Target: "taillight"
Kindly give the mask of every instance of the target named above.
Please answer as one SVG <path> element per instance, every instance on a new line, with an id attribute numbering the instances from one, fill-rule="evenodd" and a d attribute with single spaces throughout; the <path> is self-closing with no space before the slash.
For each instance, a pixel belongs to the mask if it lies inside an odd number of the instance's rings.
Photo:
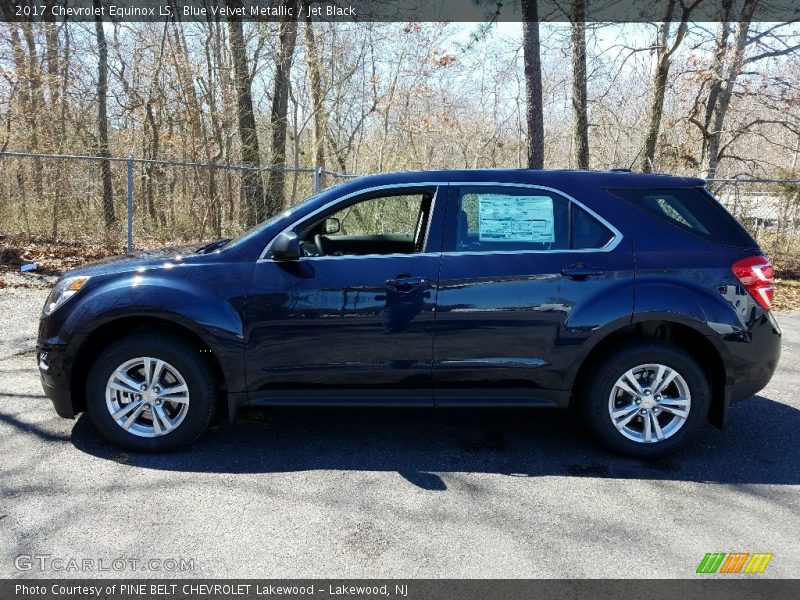
<path id="1" fill-rule="evenodd" d="M 764 310 L 769 311 L 774 297 L 774 289 L 773 285 L 774 271 L 773 267 L 765 256 L 753 256 L 735 262 L 732 266 L 732 271 L 753 298 Z"/>

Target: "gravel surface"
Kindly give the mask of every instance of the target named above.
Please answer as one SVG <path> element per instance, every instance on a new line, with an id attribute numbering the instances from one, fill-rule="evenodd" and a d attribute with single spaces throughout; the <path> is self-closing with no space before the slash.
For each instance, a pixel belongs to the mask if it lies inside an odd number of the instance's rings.
<path id="1" fill-rule="evenodd" d="M 84 416 L 74 421 L 58 418 L 40 388 L 33 351 L 38 315 L 52 280 L 4 274 L 7 283 L 26 281 L 33 287 L 0 289 L 0 577 L 175 576 L 171 562 L 147 563 L 150 559 L 192 559 L 194 568 L 182 575 L 221 577 L 691 577 L 706 551 L 774 552 L 774 557 L 764 576 L 795 577 L 800 558 L 800 476 L 796 443 L 800 426 L 800 400 L 792 383 L 800 380 L 800 313 L 778 314 L 786 339 L 778 375 L 758 397 L 733 408 L 730 426 L 724 432 L 707 425 L 698 441 L 670 459 L 649 463 L 610 456 L 588 439 L 566 412 L 514 410 L 279 409 L 252 413 L 236 426 L 216 426 L 189 451 L 159 456 L 128 454 L 104 442 Z M 14 558 L 24 554 L 48 555 L 46 569 L 17 570 Z M 63 569 L 71 558 L 95 560 L 89 572 Z M 110 566 L 116 558 L 126 561 L 122 572 Z"/>

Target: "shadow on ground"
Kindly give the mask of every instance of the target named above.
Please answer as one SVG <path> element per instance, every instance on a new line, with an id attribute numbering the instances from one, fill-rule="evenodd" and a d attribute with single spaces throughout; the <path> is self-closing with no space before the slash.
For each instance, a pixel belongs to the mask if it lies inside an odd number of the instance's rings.
<path id="1" fill-rule="evenodd" d="M 126 463 L 136 467 L 170 471 L 224 473 L 274 473 L 313 470 L 395 471 L 412 483 L 427 490 L 446 490 L 446 485 L 438 473 L 455 472 L 494 473 L 520 477 L 563 476 L 703 481 L 730 484 L 800 484 L 800 462 L 786 459 L 796 453 L 795 441 L 800 427 L 800 410 L 759 396 L 732 409 L 730 426 L 723 431 L 706 425 L 696 440 L 684 450 L 668 458 L 650 462 L 617 457 L 598 447 L 578 425 L 571 413 L 562 411 L 509 409 L 415 409 L 277 408 L 250 412 L 239 424 L 214 427 L 188 450 L 162 455 L 126 454 Z M 103 440 L 84 414 L 73 428 L 71 439 L 77 449 L 102 459 L 119 460 L 120 450 Z"/>

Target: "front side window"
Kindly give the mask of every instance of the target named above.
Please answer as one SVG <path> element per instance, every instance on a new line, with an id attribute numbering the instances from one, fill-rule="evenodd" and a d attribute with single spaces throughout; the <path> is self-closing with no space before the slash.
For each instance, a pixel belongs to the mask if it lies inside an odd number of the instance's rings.
<path id="1" fill-rule="evenodd" d="M 423 194 L 409 194 L 368 199 L 345 208 L 335 213 L 329 217 L 338 221 L 338 231 L 332 231 L 328 234 L 332 237 L 357 236 L 377 236 L 390 234 L 403 235 L 411 239 L 416 230 L 424 199 Z"/>
<path id="2" fill-rule="evenodd" d="M 301 241 L 301 248 L 305 256 L 330 256 L 408 254 L 424 252 L 435 192 L 434 188 L 422 190 L 387 192 L 355 200 L 316 219 L 302 228 L 298 233 Z"/>
<path id="3" fill-rule="evenodd" d="M 460 187 L 458 205 L 456 251 L 539 251 L 604 248 L 613 238 L 613 233 L 588 212 L 565 197 L 547 191 L 530 188 L 482 187 Z"/>

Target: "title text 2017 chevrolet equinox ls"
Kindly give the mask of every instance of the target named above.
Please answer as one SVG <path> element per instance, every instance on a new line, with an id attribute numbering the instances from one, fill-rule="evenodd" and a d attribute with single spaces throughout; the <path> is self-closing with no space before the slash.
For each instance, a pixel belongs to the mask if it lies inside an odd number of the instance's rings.
<path id="1" fill-rule="evenodd" d="M 72 271 L 60 279 L 44 305 L 38 340 L 38 362 L 45 391 L 64 418 L 86 409 L 97 428 L 114 443 L 136 450 L 163 451 L 187 445 L 203 433 L 220 407 L 233 419 L 239 407 L 256 405 L 573 406 L 600 440 L 618 452 L 641 457 L 660 456 L 681 446 L 708 420 L 722 427 L 732 403 L 749 397 L 767 385 L 779 359 L 781 332 L 771 312 L 773 269 L 752 238 L 705 188 L 702 179 L 617 172 L 504 170 L 454 170 L 368 176 L 327 190 L 260 225 L 236 240 L 215 242 L 199 250 L 123 257 Z"/>

